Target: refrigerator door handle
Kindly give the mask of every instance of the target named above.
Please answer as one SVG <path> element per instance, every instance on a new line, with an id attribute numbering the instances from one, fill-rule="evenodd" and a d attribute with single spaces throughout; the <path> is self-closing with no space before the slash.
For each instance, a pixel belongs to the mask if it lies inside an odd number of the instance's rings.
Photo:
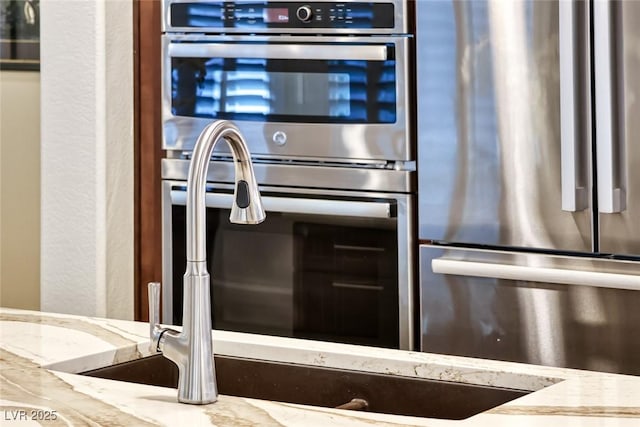
<path id="1" fill-rule="evenodd" d="M 462 276 L 493 278 L 499 279 L 584 286 L 634 290 L 640 290 L 640 279 L 638 275 L 575 270 L 518 265 L 489 263 L 439 258 L 432 259 L 432 271 L 437 274 L 446 274 Z"/>
<path id="2" fill-rule="evenodd" d="M 604 213 L 618 213 L 626 210 L 626 197 L 625 190 L 622 185 L 624 178 L 621 173 L 620 165 L 624 165 L 624 151 L 614 125 L 615 117 L 614 113 L 615 109 L 614 84 L 618 77 L 614 75 L 613 57 L 614 53 L 612 47 L 611 40 L 613 32 L 612 23 L 612 9 L 610 0 L 599 0 L 593 2 L 593 33 L 595 89 L 596 153 L 598 171 L 597 188 L 599 212 Z"/>
<path id="3" fill-rule="evenodd" d="M 576 1 L 559 1 L 559 52 L 561 104 L 560 114 L 561 124 L 561 190 L 562 210 L 572 212 L 582 211 L 588 208 L 587 190 L 581 175 L 583 174 L 580 164 L 581 154 L 580 134 L 578 130 L 579 122 L 577 109 L 580 104 L 576 93 L 579 89 L 576 73 L 580 68 L 577 64 L 579 60 L 576 43 L 577 33 Z"/>

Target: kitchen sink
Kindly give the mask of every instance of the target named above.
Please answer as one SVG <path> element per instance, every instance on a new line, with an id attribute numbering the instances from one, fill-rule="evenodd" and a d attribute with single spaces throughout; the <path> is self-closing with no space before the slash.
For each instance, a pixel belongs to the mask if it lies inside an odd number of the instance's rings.
<path id="1" fill-rule="evenodd" d="M 381 413 L 446 419 L 463 419 L 530 393 L 526 391 L 442 381 L 304 365 L 289 364 L 268 361 L 216 355 L 214 359 L 219 393 L 227 395 L 309 405 L 367 411 Z M 166 387 L 176 388 L 178 380 L 178 367 L 160 354 L 133 361 L 85 372 L 81 375 Z"/>

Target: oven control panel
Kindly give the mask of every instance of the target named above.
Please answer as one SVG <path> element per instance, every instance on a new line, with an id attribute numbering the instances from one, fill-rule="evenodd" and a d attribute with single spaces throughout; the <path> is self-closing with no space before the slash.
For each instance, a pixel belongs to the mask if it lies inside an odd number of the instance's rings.
<path id="1" fill-rule="evenodd" d="M 185 2 L 181 1 L 168 3 L 168 27 L 185 31 L 222 30 L 230 28 L 294 30 L 301 29 L 394 29 L 397 1 L 381 2 L 333 2 L 261 1 L 201 1 Z"/>

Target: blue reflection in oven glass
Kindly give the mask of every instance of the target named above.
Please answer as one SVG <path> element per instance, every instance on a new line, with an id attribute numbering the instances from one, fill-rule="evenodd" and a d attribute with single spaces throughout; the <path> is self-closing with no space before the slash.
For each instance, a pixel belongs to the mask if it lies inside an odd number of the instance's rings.
<path id="1" fill-rule="evenodd" d="M 190 3 L 186 9 L 186 21 L 184 26 L 193 27 L 217 27 L 222 20 L 224 13 L 224 9 L 222 9 L 222 3 L 218 4 L 214 4 L 210 3 L 204 4 Z"/>
<path id="2" fill-rule="evenodd" d="M 232 27 L 250 27 L 254 28 L 266 27 L 264 20 L 265 9 L 267 4 L 266 2 L 244 2 L 240 1 L 236 2 L 216 2 L 208 1 L 205 3 L 178 3 L 172 5 L 172 25 L 179 27 L 192 27 L 196 28 L 207 27 L 211 28 Z"/>
<path id="3" fill-rule="evenodd" d="M 239 120 L 332 123 L 394 123 L 396 119 L 396 81 L 394 61 L 303 60 L 299 61 L 240 58 L 172 58 L 172 113 L 178 116 Z"/>

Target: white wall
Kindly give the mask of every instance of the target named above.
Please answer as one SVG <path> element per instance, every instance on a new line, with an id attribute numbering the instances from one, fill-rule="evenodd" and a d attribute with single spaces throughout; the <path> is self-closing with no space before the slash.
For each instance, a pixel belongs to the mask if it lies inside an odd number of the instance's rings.
<path id="1" fill-rule="evenodd" d="M 41 310 L 48 311 L 132 319 L 134 298 L 133 159 L 133 5 L 131 0 L 96 1 L 92 0 L 41 1 L 41 153 L 42 157 L 41 284 Z"/>

